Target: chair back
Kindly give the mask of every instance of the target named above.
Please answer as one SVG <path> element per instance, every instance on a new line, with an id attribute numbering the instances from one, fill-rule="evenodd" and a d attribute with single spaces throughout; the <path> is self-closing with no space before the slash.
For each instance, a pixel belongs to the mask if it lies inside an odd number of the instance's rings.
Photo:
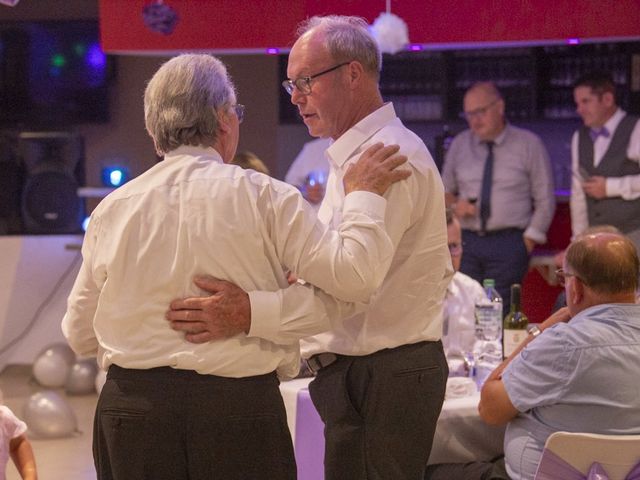
<path id="1" fill-rule="evenodd" d="M 625 480 L 633 467 L 640 463 L 640 435 L 608 435 L 584 433 L 555 432 L 547 439 L 541 460 L 534 480 L 565 480 L 569 478 L 586 478 L 592 464 L 596 462 L 602 466 L 610 480 Z"/>

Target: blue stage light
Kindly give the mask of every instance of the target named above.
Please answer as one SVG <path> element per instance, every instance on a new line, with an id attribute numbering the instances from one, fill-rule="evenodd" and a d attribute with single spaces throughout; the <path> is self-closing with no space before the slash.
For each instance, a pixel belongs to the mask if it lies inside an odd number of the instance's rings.
<path id="1" fill-rule="evenodd" d="M 85 233 L 87 229 L 89 224 L 90 218 L 88 215 L 83 221 L 82 224 L 82 228 Z"/>
<path id="2" fill-rule="evenodd" d="M 129 180 L 129 174 L 128 170 L 124 167 L 116 166 L 112 166 L 103 168 L 102 173 L 102 181 L 105 186 L 110 187 L 118 187 L 125 183 L 125 182 Z"/>

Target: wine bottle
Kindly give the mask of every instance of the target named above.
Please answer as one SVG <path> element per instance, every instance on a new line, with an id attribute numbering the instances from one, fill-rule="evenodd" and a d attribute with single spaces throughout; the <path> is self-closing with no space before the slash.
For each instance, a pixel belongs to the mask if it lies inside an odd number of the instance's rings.
<path id="1" fill-rule="evenodd" d="M 527 336 L 528 318 L 521 309 L 521 284 L 513 284 L 511 287 L 511 304 L 509 313 L 505 316 L 503 324 L 503 354 L 506 359 L 512 353 Z"/>

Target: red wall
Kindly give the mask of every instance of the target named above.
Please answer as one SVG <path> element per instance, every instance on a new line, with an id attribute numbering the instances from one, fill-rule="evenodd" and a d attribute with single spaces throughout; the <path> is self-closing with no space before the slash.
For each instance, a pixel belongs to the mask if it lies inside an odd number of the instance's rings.
<path id="1" fill-rule="evenodd" d="M 385 8 L 385 0 L 164 0 L 165 4 L 175 9 L 181 18 L 174 32 L 168 36 L 152 32 L 143 25 L 141 11 L 152 0 L 100 0 L 100 15 L 103 48 L 106 52 L 188 50 L 200 49 L 213 50 L 227 50 L 238 49 L 259 50 L 269 47 L 289 47 L 293 41 L 297 23 L 310 15 L 331 13 L 361 15 L 371 23 Z M 640 0 L 440 0 L 422 1 L 396 0 L 391 2 L 391 11 L 407 22 L 411 41 L 415 43 L 442 44 L 476 42 L 502 42 L 563 40 L 570 37 L 591 38 L 640 37 Z"/>

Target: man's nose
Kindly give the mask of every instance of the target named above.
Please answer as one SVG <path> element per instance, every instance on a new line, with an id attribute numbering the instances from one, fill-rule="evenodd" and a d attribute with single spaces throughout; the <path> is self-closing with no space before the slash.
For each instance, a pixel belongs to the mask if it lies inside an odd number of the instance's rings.
<path id="1" fill-rule="evenodd" d="M 291 102 L 295 105 L 299 105 L 305 101 L 303 100 L 307 97 L 304 95 L 299 91 L 297 87 L 294 87 L 291 96 Z"/>

